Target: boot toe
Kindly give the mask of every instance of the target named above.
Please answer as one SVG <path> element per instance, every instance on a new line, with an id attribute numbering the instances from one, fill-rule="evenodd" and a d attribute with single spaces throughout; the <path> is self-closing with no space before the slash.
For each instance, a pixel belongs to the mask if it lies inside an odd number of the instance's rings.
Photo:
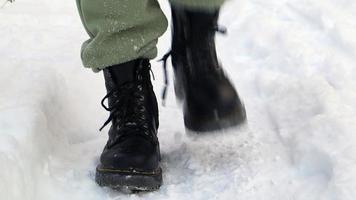
<path id="1" fill-rule="evenodd" d="M 191 130 L 201 132 L 212 131 L 230 127 L 238 125 L 242 123 L 246 120 L 246 113 L 245 108 L 236 91 L 229 81 L 221 83 L 210 82 L 205 82 L 204 86 L 197 88 L 195 92 L 190 92 L 186 97 L 184 104 L 184 119 L 186 127 Z"/>
<path id="2" fill-rule="evenodd" d="M 124 172 L 129 171 L 139 171 L 144 172 L 157 170 L 159 167 L 159 152 L 154 148 L 150 142 L 144 140 L 139 138 L 140 139 L 126 140 L 123 142 L 108 149 L 106 148 L 103 152 L 100 159 L 101 163 L 101 168 L 111 169 L 116 170 L 120 170 Z"/>

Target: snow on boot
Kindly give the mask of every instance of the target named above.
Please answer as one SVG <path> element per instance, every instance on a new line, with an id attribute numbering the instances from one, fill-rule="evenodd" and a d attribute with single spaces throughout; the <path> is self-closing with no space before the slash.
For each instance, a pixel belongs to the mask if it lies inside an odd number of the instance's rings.
<path id="1" fill-rule="evenodd" d="M 172 17 L 173 25 L 172 48 L 171 54 L 175 75 L 175 90 L 177 98 L 183 102 L 184 121 L 186 128 L 190 130 L 200 132 L 213 131 L 238 125 L 246 121 L 246 114 L 244 106 L 232 84 L 226 76 L 218 61 L 215 46 L 215 34 L 218 29 L 217 21 L 219 14 L 219 9 L 211 12 L 200 10 L 189 10 L 180 6 L 172 5 Z"/>
<path id="2" fill-rule="evenodd" d="M 96 181 L 101 186 L 107 186 L 116 189 L 134 191 L 150 191 L 158 189 L 162 183 L 162 171 L 159 165 L 160 159 L 160 155 L 159 144 L 157 136 L 158 122 L 158 110 L 156 98 L 153 90 L 150 78 L 150 65 L 149 60 L 143 59 L 140 59 L 118 65 L 109 67 L 103 70 L 107 90 L 107 94 L 102 101 L 103 107 L 110 112 L 110 116 L 102 128 L 111 122 L 112 124 L 109 133 L 109 139 L 100 158 L 100 163 L 97 167 L 96 172 Z M 103 103 L 107 98 L 108 106 Z"/>

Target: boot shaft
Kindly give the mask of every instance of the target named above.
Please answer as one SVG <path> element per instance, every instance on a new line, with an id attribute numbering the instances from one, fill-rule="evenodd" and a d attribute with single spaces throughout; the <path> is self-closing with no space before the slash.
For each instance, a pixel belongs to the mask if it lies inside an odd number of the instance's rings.
<path id="1" fill-rule="evenodd" d="M 137 121 L 142 121 L 142 119 L 146 119 L 145 126 L 150 128 L 154 132 L 156 132 L 158 125 L 158 107 L 156 97 L 153 90 L 150 75 L 150 64 L 148 59 L 139 59 L 121 64 L 108 67 L 103 70 L 107 94 L 106 98 L 108 101 L 108 105 L 107 110 L 111 112 L 113 126 L 123 126 L 118 122 L 127 121 L 125 120 L 135 121 L 135 119 L 126 119 L 124 118 L 133 115 L 137 116 Z M 116 111 L 120 109 L 120 113 Z M 104 104 L 103 100 L 102 104 Z"/>
<path id="2" fill-rule="evenodd" d="M 219 13 L 219 9 L 206 11 L 204 10 L 191 10 L 181 6 L 172 5 L 172 9 L 173 34 L 173 39 L 176 40 L 190 42 L 194 42 L 194 44 L 199 44 L 200 41 L 205 43 L 205 40 L 210 40 L 214 38 L 215 34 L 218 24 Z"/>
<path id="3" fill-rule="evenodd" d="M 172 15 L 173 27 L 172 42 L 172 54 L 173 64 L 180 61 L 185 59 L 189 63 L 195 66 L 205 66 L 205 68 L 195 68 L 194 70 L 205 70 L 218 67 L 219 65 L 216 52 L 215 39 L 215 34 L 218 28 L 217 22 L 219 15 L 219 9 L 213 11 L 195 10 L 190 10 L 180 6 L 176 6 L 172 5 Z"/>

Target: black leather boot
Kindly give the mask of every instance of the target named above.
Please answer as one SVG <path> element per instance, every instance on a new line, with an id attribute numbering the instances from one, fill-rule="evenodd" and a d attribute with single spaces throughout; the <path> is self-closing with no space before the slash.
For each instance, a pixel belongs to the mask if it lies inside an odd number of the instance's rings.
<path id="1" fill-rule="evenodd" d="M 238 125 L 246 121 L 246 114 L 244 106 L 232 84 L 226 76 L 218 61 L 215 46 L 215 34 L 218 29 L 217 21 L 219 14 L 219 10 L 212 11 L 194 10 L 190 10 L 180 6 L 172 5 L 173 36 L 172 41 L 172 52 L 171 50 L 172 62 L 175 73 L 175 90 L 177 98 L 183 101 L 184 120 L 186 127 L 191 130 L 201 132 L 217 130 Z"/>
<path id="2" fill-rule="evenodd" d="M 158 189 L 162 183 L 162 171 L 159 165 L 160 157 L 159 143 L 157 138 L 158 120 L 158 110 L 156 98 L 153 90 L 150 78 L 150 67 L 149 60 L 141 59 L 103 69 L 107 93 L 102 102 L 103 107 L 110 112 L 110 116 L 103 127 L 112 122 L 109 132 L 109 139 L 100 158 L 100 163 L 97 167 L 96 172 L 96 180 L 99 185 L 106 186 L 116 189 L 127 189 L 133 191 L 149 191 Z M 103 102 L 108 99 L 108 108 Z"/>

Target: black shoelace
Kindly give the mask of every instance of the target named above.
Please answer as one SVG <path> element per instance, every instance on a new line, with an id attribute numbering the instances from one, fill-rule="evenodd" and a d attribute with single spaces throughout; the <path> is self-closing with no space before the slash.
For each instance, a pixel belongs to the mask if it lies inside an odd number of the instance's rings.
<path id="1" fill-rule="evenodd" d="M 142 136 L 150 140 L 152 140 L 153 137 L 149 129 L 148 122 L 146 118 L 146 113 L 145 100 L 143 88 L 144 81 L 142 79 L 141 81 L 129 82 L 123 84 L 117 88 L 111 91 L 102 99 L 101 104 L 104 109 L 110 112 L 110 116 L 109 117 L 104 124 L 100 129 L 100 131 L 110 123 L 116 124 L 116 128 L 120 130 L 118 136 L 115 136 L 115 140 L 119 140 L 119 139 L 129 135 L 137 135 Z M 105 105 L 105 101 L 111 97 L 114 101 L 111 106 Z"/>

